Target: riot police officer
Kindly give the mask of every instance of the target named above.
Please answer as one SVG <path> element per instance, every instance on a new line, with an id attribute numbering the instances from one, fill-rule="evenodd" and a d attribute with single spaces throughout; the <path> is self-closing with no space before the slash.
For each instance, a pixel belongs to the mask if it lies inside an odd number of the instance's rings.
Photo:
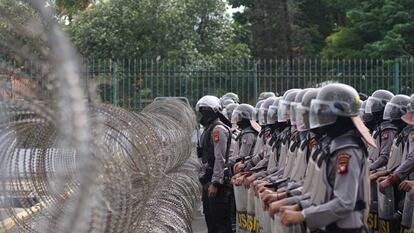
<path id="1" fill-rule="evenodd" d="M 281 217 L 282 224 L 288 225 L 305 221 L 307 226 L 311 231 L 324 228 L 326 232 L 361 232 L 365 222 L 364 211 L 366 209 L 367 189 L 368 181 L 366 180 L 367 174 L 367 152 L 365 148 L 365 144 L 361 139 L 361 135 L 368 144 L 375 147 L 375 143 L 359 116 L 360 99 L 358 94 L 354 88 L 344 84 L 329 84 L 321 89 L 316 99 L 312 100 L 310 111 L 310 124 L 311 128 L 322 128 L 331 140 L 327 147 L 324 150 L 324 156 L 326 164 L 326 169 L 322 169 L 326 177 L 324 189 L 326 199 L 320 205 L 308 207 L 302 211 L 284 210 Z"/>
<path id="2" fill-rule="evenodd" d="M 240 102 L 239 96 L 236 94 L 232 92 L 229 92 L 225 94 L 220 98 L 220 100 L 223 104 L 224 100 L 229 99 L 231 99 L 235 103 L 239 104 Z"/>
<path id="3" fill-rule="evenodd" d="M 202 200 L 204 213 L 209 233 L 232 233 L 231 216 L 231 191 L 230 186 L 226 185 L 230 177 L 226 177 L 226 167 L 231 139 L 229 128 L 229 124 L 220 112 L 221 108 L 220 100 L 216 97 L 212 96 L 204 96 L 196 103 L 196 111 L 201 115 L 200 122 L 204 129 L 200 139 L 201 143 L 199 150 L 201 154 L 203 165 L 199 175 L 199 179 L 203 186 Z"/>

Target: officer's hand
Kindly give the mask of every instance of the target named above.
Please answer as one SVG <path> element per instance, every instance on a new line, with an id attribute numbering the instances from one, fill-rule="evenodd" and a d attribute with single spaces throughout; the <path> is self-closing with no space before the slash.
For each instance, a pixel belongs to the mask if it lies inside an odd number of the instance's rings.
<path id="1" fill-rule="evenodd" d="M 381 181 L 379 180 L 376 182 L 378 183 L 380 192 L 384 194 L 386 189 L 392 185 L 389 179 L 386 179 Z"/>
<path id="2" fill-rule="evenodd" d="M 301 212 L 297 211 L 286 210 L 281 216 L 281 223 L 286 226 L 303 222 L 305 220 L 304 216 Z"/>
<path id="3" fill-rule="evenodd" d="M 242 185 L 243 180 L 245 176 L 243 176 L 245 175 L 241 176 L 235 179 L 233 183 L 234 183 L 234 185 L 238 186 Z"/>
<path id="4" fill-rule="evenodd" d="M 278 194 L 276 193 L 268 193 L 270 194 L 263 195 L 263 199 L 262 199 L 265 204 L 265 205 L 269 205 L 274 202 L 278 200 Z"/>
<path id="5" fill-rule="evenodd" d="M 208 196 L 209 198 L 213 198 L 216 197 L 217 193 L 217 187 L 215 185 L 211 184 L 210 184 L 208 188 Z"/>
<path id="6" fill-rule="evenodd" d="M 299 205 L 297 204 L 293 205 L 291 205 L 281 206 L 279 211 L 282 215 L 286 210 L 296 211 L 299 211 L 300 209 Z"/>
<path id="7" fill-rule="evenodd" d="M 387 179 L 389 177 L 387 176 L 382 176 L 378 178 L 377 181 L 378 184 Z"/>
<path id="8" fill-rule="evenodd" d="M 272 217 L 276 214 L 279 213 L 280 208 L 285 205 L 286 205 L 286 200 L 284 199 L 271 203 L 269 206 L 269 210 L 268 211 L 270 216 Z"/>
<path id="9" fill-rule="evenodd" d="M 403 191 L 408 192 L 410 191 L 413 186 L 414 188 L 414 181 L 410 181 L 404 180 L 406 181 L 401 182 L 399 186 L 399 190 Z"/>
<path id="10" fill-rule="evenodd" d="M 244 185 L 246 189 L 249 188 L 251 183 L 256 179 L 256 175 L 254 174 L 253 174 L 252 175 L 244 179 Z"/>

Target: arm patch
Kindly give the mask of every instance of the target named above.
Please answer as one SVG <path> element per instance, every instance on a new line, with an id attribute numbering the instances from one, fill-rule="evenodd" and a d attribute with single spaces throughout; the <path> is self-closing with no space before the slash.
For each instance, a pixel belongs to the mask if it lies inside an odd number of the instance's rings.
<path id="1" fill-rule="evenodd" d="M 348 169 L 349 161 L 351 157 L 351 155 L 344 153 L 342 153 L 337 155 L 337 173 L 341 175 L 343 174 L 347 174 L 348 173 Z"/>
<path id="2" fill-rule="evenodd" d="M 220 139 L 219 132 L 218 130 L 214 130 L 213 133 L 213 139 L 214 143 L 218 143 Z"/>

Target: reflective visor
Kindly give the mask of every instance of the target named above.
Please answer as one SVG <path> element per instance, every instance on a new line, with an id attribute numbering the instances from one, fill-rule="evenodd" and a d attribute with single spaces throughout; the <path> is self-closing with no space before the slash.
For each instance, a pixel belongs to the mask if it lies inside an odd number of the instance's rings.
<path id="1" fill-rule="evenodd" d="M 309 112 L 310 108 L 309 107 L 305 107 L 301 104 L 297 104 L 296 109 L 296 124 L 298 131 L 303 132 L 301 131 L 306 131 L 310 129 L 309 122 Z"/>
<path id="2" fill-rule="evenodd" d="M 367 113 L 371 114 L 375 112 L 378 112 L 382 111 L 385 105 L 384 100 L 383 100 L 379 98 L 373 97 L 372 96 L 368 98 L 365 108 L 365 113 Z"/>
<path id="3" fill-rule="evenodd" d="M 314 99 L 314 100 L 311 101 L 310 113 L 309 118 L 310 128 L 313 129 L 332 124 L 337 120 L 337 115 L 334 113 L 330 103 L 331 102 L 327 102 Z"/>
<path id="4" fill-rule="evenodd" d="M 290 106 L 291 102 L 287 101 L 281 100 L 279 104 L 278 115 L 278 122 L 288 122 L 286 121 L 290 120 Z"/>
<path id="5" fill-rule="evenodd" d="M 385 120 L 395 120 L 400 119 L 403 114 L 405 114 L 406 110 L 406 108 L 407 107 L 403 106 L 389 102 L 388 102 L 386 106 L 384 111 L 383 118 Z"/>
<path id="6" fill-rule="evenodd" d="M 258 117 L 258 121 L 260 125 L 265 126 L 263 125 L 267 125 L 267 116 L 268 110 L 266 109 L 259 109 Z"/>
<path id="7" fill-rule="evenodd" d="M 290 117 L 291 125 L 296 125 L 296 112 L 297 104 L 299 103 L 293 102 L 292 102 L 290 106 Z"/>
<path id="8" fill-rule="evenodd" d="M 231 118 L 231 122 L 232 124 L 236 124 L 242 120 L 242 112 L 238 110 L 234 110 Z"/>
<path id="9" fill-rule="evenodd" d="M 267 123 L 270 124 L 275 124 L 277 122 L 278 118 L 278 107 L 276 106 L 270 106 L 268 110 L 267 119 Z"/>

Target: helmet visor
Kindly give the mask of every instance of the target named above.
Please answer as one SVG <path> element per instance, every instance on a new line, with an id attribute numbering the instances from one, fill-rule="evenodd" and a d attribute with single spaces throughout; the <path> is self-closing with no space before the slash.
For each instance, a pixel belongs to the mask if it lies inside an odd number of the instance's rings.
<path id="1" fill-rule="evenodd" d="M 335 114 L 334 109 L 332 106 L 332 102 L 328 102 L 315 99 L 311 101 L 311 104 L 309 118 L 310 128 L 313 129 L 332 124 L 336 122 L 337 118 L 337 114 Z"/>
<path id="2" fill-rule="evenodd" d="M 227 119 L 231 120 L 231 112 L 228 112 L 227 108 L 226 110 L 225 108 L 222 112 L 222 113 Z"/>
<path id="3" fill-rule="evenodd" d="M 259 125 L 263 125 L 261 126 L 267 125 L 267 116 L 268 110 L 266 109 L 259 109 L 258 118 Z"/>
<path id="4" fill-rule="evenodd" d="M 267 121 L 268 124 L 275 124 L 277 122 L 278 118 L 278 107 L 273 105 L 271 106 L 270 106 L 268 110 Z"/>
<path id="5" fill-rule="evenodd" d="M 309 107 L 306 107 L 301 104 L 297 104 L 296 109 L 296 124 L 298 131 L 303 132 L 301 131 L 306 131 L 310 129 L 309 122 Z"/>
<path id="6" fill-rule="evenodd" d="M 290 106 L 290 120 L 292 125 L 296 125 L 296 111 L 298 103 L 294 102 L 292 102 Z"/>
<path id="7" fill-rule="evenodd" d="M 383 116 L 384 121 L 385 120 L 396 120 L 402 118 L 400 117 L 406 113 L 406 108 L 407 107 L 403 106 L 389 102 L 386 105 Z"/>
<path id="8" fill-rule="evenodd" d="M 383 110 L 386 102 L 383 100 L 379 98 L 373 97 L 372 96 L 368 98 L 365 108 L 365 113 L 367 113 L 371 114 L 375 112 L 379 112 Z"/>
<path id="9" fill-rule="evenodd" d="M 231 122 L 232 124 L 236 124 L 242 120 L 242 112 L 236 109 L 237 110 L 234 110 L 231 118 Z"/>
<path id="10" fill-rule="evenodd" d="M 290 106 L 291 102 L 282 100 L 283 101 L 280 101 L 278 112 L 278 122 L 288 122 L 286 121 L 290 120 Z"/>

